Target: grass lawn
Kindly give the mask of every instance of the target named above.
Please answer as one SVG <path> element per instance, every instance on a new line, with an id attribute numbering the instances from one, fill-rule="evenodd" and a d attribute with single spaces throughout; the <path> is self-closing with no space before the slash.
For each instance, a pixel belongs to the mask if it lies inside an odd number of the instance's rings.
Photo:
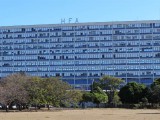
<path id="1" fill-rule="evenodd" d="M 160 110 L 154 109 L 138 109 L 134 110 L 130 109 L 113 109 L 107 108 L 105 109 L 87 109 L 81 110 L 77 109 L 73 110 L 61 110 L 46 112 L 48 111 L 42 112 L 7 112 L 9 113 L 4 112 L 0 112 L 0 120 L 160 120 Z"/>

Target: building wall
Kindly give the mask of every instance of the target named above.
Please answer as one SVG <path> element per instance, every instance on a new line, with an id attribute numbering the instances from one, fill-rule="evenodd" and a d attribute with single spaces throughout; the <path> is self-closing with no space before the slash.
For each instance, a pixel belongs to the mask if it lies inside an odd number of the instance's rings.
<path id="1" fill-rule="evenodd" d="M 4 77 L 12 73 L 23 71 L 30 75 L 35 76 L 40 76 L 45 77 L 54 76 L 61 77 L 65 81 L 75 86 L 75 88 L 85 89 L 89 89 L 89 85 L 95 80 L 99 79 L 102 75 L 110 75 L 124 79 L 126 82 L 135 81 L 140 83 L 151 84 L 155 78 L 160 77 L 160 21 L 126 21 L 122 22 L 111 22 L 89 23 L 65 24 L 40 25 L 20 26 L 7 26 L 0 27 L 0 77 Z"/>

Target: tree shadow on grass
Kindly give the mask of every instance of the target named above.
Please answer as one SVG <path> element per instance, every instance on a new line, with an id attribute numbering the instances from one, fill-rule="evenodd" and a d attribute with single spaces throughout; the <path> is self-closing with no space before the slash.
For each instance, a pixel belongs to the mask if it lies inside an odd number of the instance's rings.
<path id="1" fill-rule="evenodd" d="M 160 114 L 160 113 L 136 113 L 139 114 Z"/>

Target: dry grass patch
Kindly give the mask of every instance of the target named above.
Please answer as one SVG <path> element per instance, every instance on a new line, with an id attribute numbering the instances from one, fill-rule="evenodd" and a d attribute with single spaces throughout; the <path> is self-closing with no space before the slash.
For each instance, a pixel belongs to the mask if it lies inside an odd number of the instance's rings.
<path id="1" fill-rule="evenodd" d="M 4 112 L 0 112 L 0 120 L 107 120 L 105 119 L 110 120 L 160 120 L 160 110 L 140 109 L 136 110 L 126 109 L 86 109 L 84 110 L 63 110 L 56 112 L 18 112 L 7 112 L 9 113 Z"/>

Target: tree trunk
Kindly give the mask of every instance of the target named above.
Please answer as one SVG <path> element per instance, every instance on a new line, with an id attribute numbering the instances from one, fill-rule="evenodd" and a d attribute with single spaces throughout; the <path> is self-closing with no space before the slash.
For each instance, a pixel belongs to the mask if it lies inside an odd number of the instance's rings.
<path id="1" fill-rule="evenodd" d="M 18 104 L 18 107 L 19 111 L 22 111 L 21 106 L 21 104 Z"/>
<path id="2" fill-rule="evenodd" d="M 49 111 L 50 109 L 49 104 L 47 104 L 47 107 Z"/>
<path id="3" fill-rule="evenodd" d="M 37 113 L 37 103 L 35 106 L 35 110 Z"/>
<path id="4" fill-rule="evenodd" d="M 8 112 L 8 108 L 6 106 L 6 112 Z"/>
<path id="5" fill-rule="evenodd" d="M 31 105 L 28 105 L 27 107 L 30 112 L 31 109 Z"/>
<path id="6" fill-rule="evenodd" d="M 100 107 L 100 103 L 98 103 L 97 105 L 98 109 Z"/>
<path id="7" fill-rule="evenodd" d="M 7 106 L 6 104 L 6 112 L 8 112 L 9 108 L 8 104 Z"/>

